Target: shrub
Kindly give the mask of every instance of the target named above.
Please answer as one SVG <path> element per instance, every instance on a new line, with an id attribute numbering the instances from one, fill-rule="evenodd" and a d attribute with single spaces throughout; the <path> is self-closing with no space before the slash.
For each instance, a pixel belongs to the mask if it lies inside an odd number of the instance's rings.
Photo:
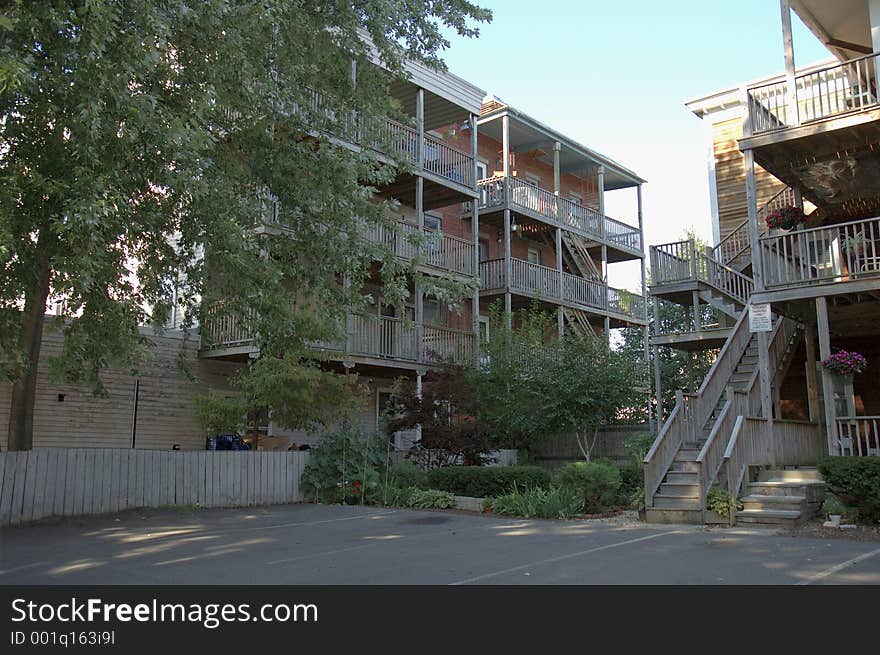
<path id="1" fill-rule="evenodd" d="M 820 461 L 819 469 L 831 492 L 847 506 L 856 511 L 861 520 L 869 522 L 880 522 L 880 457 L 829 457 Z"/>
<path id="2" fill-rule="evenodd" d="M 490 467 L 468 466 L 449 466 L 432 470 L 428 474 L 428 481 L 431 488 L 444 490 L 457 495 L 476 497 L 491 497 L 500 496 L 510 492 L 514 484 L 524 487 L 549 487 L 550 477 L 545 469 L 535 466 L 508 466 Z"/>
<path id="3" fill-rule="evenodd" d="M 427 489 L 429 486 L 427 473 L 411 462 L 406 461 L 396 464 L 391 467 L 390 476 L 390 483 L 398 487 L 403 488 L 411 487 L 421 489 Z"/>
<path id="4" fill-rule="evenodd" d="M 530 518 L 534 517 L 567 519 L 579 515 L 583 508 L 583 497 L 575 490 L 552 486 L 547 488 L 537 487 L 521 487 L 515 483 L 513 489 L 509 494 L 486 500 L 485 506 L 495 513 Z"/>
<path id="5" fill-rule="evenodd" d="M 342 496 L 349 495 L 354 483 L 359 482 L 364 495 L 364 503 L 381 502 L 383 492 L 380 472 L 384 472 L 387 453 L 386 437 L 378 433 L 367 433 L 349 426 L 344 426 L 334 432 L 324 434 L 316 447 L 311 450 L 309 461 L 304 471 L 301 484 L 302 491 L 307 499 L 316 498 L 323 502 L 338 502 Z"/>
<path id="6" fill-rule="evenodd" d="M 426 490 L 414 489 L 410 489 L 410 494 L 407 503 L 408 507 L 419 509 L 446 509 L 455 507 L 455 501 L 453 495 L 447 492 L 433 489 Z"/>
<path id="7" fill-rule="evenodd" d="M 742 510 L 743 506 L 742 502 L 734 498 L 730 493 L 725 490 L 715 488 L 711 488 L 707 496 L 707 507 L 721 516 L 729 518 L 734 511 Z"/>
<path id="8" fill-rule="evenodd" d="M 642 484 L 632 492 L 629 498 L 629 506 L 633 509 L 643 513 L 646 509 L 645 489 L 643 484 Z"/>
<path id="9" fill-rule="evenodd" d="M 617 467 L 606 460 L 597 460 L 590 462 L 576 462 L 564 465 L 557 473 L 556 481 L 559 486 L 573 490 L 580 494 L 584 501 L 584 511 L 591 513 L 603 512 L 616 504 L 619 500 L 618 496 L 621 486 L 621 476 Z"/>
<path id="10" fill-rule="evenodd" d="M 621 480 L 621 484 L 619 492 L 619 498 L 621 503 L 627 503 L 636 490 L 644 485 L 644 472 L 643 468 L 640 464 L 630 463 L 619 468 L 619 471 Z"/>
<path id="11" fill-rule="evenodd" d="M 828 495 L 824 501 L 821 508 L 821 512 L 826 515 L 843 515 L 846 511 L 846 507 L 839 499 L 832 495 Z"/>

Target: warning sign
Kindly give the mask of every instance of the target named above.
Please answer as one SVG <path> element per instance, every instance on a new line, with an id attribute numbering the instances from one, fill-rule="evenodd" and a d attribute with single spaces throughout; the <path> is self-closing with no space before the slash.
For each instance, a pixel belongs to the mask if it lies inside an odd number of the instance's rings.
<path id="1" fill-rule="evenodd" d="M 754 304 L 749 306 L 749 327 L 751 332 L 768 332 L 772 331 L 771 305 L 768 303 Z"/>

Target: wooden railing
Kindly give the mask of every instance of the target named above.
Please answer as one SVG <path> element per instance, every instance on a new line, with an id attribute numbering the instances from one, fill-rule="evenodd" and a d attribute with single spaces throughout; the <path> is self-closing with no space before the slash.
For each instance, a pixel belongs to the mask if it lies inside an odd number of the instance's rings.
<path id="1" fill-rule="evenodd" d="M 676 404 L 661 429 L 644 459 L 644 469 L 646 500 L 646 507 L 652 507 L 654 496 L 672 464 L 680 448 L 685 441 L 691 441 L 695 439 L 693 431 L 693 396 L 689 394 L 683 394 L 679 389 L 676 393 Z"/>
<path id="2" fill-rule="evenodd" d="M 878 105 L 876 74 L 879 53 L 873 53 L 846 62 L 795 76 L 794 109 L 790 103 L 790 90 L 785 80 L 748 88 L 748 100 L 750 131 L 746 137 L 800 124 L 864 110 Z"/>
<path id="3" fill-rule="evenodd" d="M 873 218 L 847 223 L 795 231 L 782 235 L 768 235 L 760 239 L 761 259 L 765 282 L 767 288 L 790 287 L 832 282 L 850 281 L 880 275 L 880 219 Z"/>
<path id="4" fill-rule="evenodd" d="M 511 208 L 530 211 L 552 223 L 583 234 L 591 239 L 635 252 L 642 252 L 642 240 L 640 231 L 635 227 L 601 214 L 596 210 L 555 194 L 550 191 L 528 183 L 517 177 L 507 178 Z M 480 180 L 477 187 L 481 190 L 480 209 L 486 209 L 503 206 L 505 178 L 500 176 Z"/>
<path id="5" fill-rule="evenodd" d="M 726 470 L 727 491 L 734 499 L 739 496 L 750 466 L 801 465 L 815 464 L 822 455 L 822 428 L 817 424 L 801 421 L 775 420 L 771 422 L 764 419 L 739 415 L 736 419 L 732 434 L 724 453 L 724 466 Z M 736 519 L 732 515 L 731 522 Z"/>
<path id="6" fill-rule="evenodd" d="M 450 146 L 430 135 L 424 135 L 424 169 L 428 171 L 469 188 L 474 188 L 474 161 L 473 156 Z"/>
<path id="7" fill-rule="evenodd" d="M 503 258 L 480 262 L 481 289 L 497 291 L 509 287 L 513 291 L 523 292 L 542 298 L 560 300 L 587 308 L 598 309 L 616 313 L 629 318 L 642 320 L 646 318 L 646 305 L 641 295 L 607 286 L 602 282 L 577 276 L 548 267 L 513 258 L 511 258 L 511 284 L 506 284 Z"/>
<path id="8" fill-rule="evenodd" d="M 719 414 L 706 440 L 697 457 L 699 468 L 700 493 L 701 509 L 705 510 L 708 493 L 724 463 L 724 454 L 737 418 L 734 394 L 732 387 L 727 387 L 727 393 L 728 397 Z"/>
<path id="9" fill-rule="evenodd" d="M 474 275 L 474 266 L 475 246 L 471 241 L 423 227 L 423 233 L 427 238 L 420 251 L 418 240 L 411 236 L 419 234 L 418 226 L 401 221 L 392 226 L 373 224 L 363 227 L 362 236 L 370 242 L 385 245 L 398 257 L 405 260 L 411 260 L 419 257 L 421 263 L 429 266 L 467 275 Z"/>
<path id="10" fill-rule="evenodd" d="M 712 256 L 716 261 L 729 266 L 747 254 L 750 249 L 749 222 L 747 218 L 723 238 L 712 250 Z M 766 233 L 766 224 L 765 219 L 768 214 L 784 207 L 796 205 L 797 200 L 793 189 L 789 187 L 784 187 L 759 208 L 757 213 L 759 237 Z"/>
<path id="11" fill-rule="evenodd" d="M 464 365 L 473 363 L 475 355 L 475 343 L 473 333 L 439 326 L 423 325 L 423 357 L 425 361 L 448 362 Z"/>
<path id="12" fill-rule="evenodd" d="M 837 427 L 837 433 L 836 437 L 840 454 L 852 456 L 880 456 L 880 416 L 853 416 L 849 417 L 838 417 L 836 421 Z"/>
<path id="13" fill-rule="evenodd" d="M 753 291 L 753 279 L 716 260 L 712 255 L 712 248 L 704 252 L 699 252 L 694 240 L 684 240 L 676 242 L 654 246 L 650 250 L 651 269 L 654 285 L 658 285 L 691 281 L 708 284 L 736 300 L 741 304 L 745 304 Z"/>
<path id="14" fill-rule="evenodd" d="M 416 324 L 396 318 L 353 313 L 349 315 L 349 330 L 347 339 L 310 343 L 312 347 L 321 350 L 329 350 L 370 357 L 408 361 L 422 361 L 438 363 L 449 362 L 460 364 L 470 364 L 475 358 L 475 342 L 473 333 L 440 326 L 423 325 L 422 344 L 419 348 L 418 328 Z M 253 335 L 248 328 L 239 327 L 231 317 L 223 312 L 224 304 L 219 302 L 208 307 L 206 320 L 202 327 L 203 349 L 207 351 L 246 345 L 253 341 Z"/>
<path id="15" fill-rule="evenodd" d="M 219 301 L 207 305 L 201 328 L 202 346 L 203 350 L 215 350 L 243 346 L 253 341 L 253 334 L 251 324 L 255 315 L 253 311 L 248 311 L 245 319 L 243 320 L 226 311 L 226 303 Z"/>

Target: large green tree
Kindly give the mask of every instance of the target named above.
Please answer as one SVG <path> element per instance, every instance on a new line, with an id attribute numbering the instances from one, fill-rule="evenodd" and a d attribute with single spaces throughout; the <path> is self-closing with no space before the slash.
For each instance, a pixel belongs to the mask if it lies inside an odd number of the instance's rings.
<path id="1" fill-rule="evenodd" d="M 380 259 L 387 297 L 401 304 L 406 294 L 405 270 L 385 248 L 364 246 L 354 216 L 371 225 L 387 221 L 387 205 L 376 201 L 374 191 L 408 163 L 384 164 L 370 148 L 357 153 L 335 146 L 328 135 L 346 133 L 356 115 L 366 132 L 385 115 L 400 113 L 388 89 L 391 80 L 404 78 L 406 57 L 440 68 L 444 26 L 468 37 L 477 34 L 472 22 L 490 19 L 490 13 L 464 0 L 383 0 L 357 1 L 99 0 L 28 2 L 17 0 L 0 9 L 0 362 L 12 386 L 9 449 L 31 448 L 36 374 L 47 302 L 65 303 L 63 352 L 51 360 L 53 374 L 101 389 L 101 371 L 112 363 L 136 370 L 150 344 L 139 325 L 164 326 L 173 307 L 180 307 L 184 328 L 196 324 L 203 297 L 225 300 L 224 310 L 257 334 L 261 357 L 273 361 L 243 373 L 274 379 L 241 384 L 251 391 L 282 388 L 286 379 L 305 391 L 263 401 L 303 401 L 318 374 L 309 356 L 309 342 L 337 337 L 343 311 L 363 301 L 359 290 L 373 260 Z M 270 190 L 285 230 L 254 230 L 265 214 Z M 425 280 L 425 292 L 452 299 L 460 289 Z M 285 422 L 295 425 L 301 418 L 289 407 Z"/>

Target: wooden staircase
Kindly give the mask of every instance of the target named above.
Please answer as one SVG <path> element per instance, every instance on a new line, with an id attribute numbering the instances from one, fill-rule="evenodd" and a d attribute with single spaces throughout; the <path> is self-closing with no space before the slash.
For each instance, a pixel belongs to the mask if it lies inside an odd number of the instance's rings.
<path id="1" fill-rule="evenodd" d="M 787 469 L 765 469 L 758 471 L 757 480 L 743 484 L 744 494 L 740 498 L 744 508 L 736 513 L 736 522 L 745 523 L 795 525 L 812 517 L 818 512 L 825 495 L 825 484 L 818 470 L 814 467 L 800 467 Z"/>

